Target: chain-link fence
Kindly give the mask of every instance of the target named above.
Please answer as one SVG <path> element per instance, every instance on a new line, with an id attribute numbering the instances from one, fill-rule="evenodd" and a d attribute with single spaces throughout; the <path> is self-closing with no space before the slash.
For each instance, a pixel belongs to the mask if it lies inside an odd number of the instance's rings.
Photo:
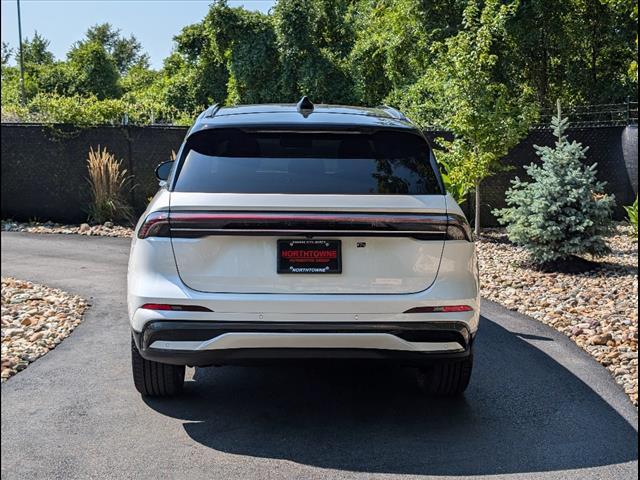
<path id="1" fill-rule="evenodd" d="M 65 99 L 63 98 L 37 112 L 32 112 L 25 108 L 13 109 L 2 108 L 1 123 L 7 123 L 38 124 L 56 123 L 80 125 L 134 125 L 189 126 L 200 111 L 182 112 L 170 107 L 159 108 L 156 104 L 152 109 L 146 105 L 135 105 L 117 100 L 105 100 L 92 104 L 89 98 L 80 100 L 76 98 Z M 628 101 L 624 103 L 576 106 L 563 108 L 563 116 L 569 117 L 572 127 L 609 126 L 638 125 L 638 102 Z M 539 120 L 531 127 L 535 129 L 548 128 L 552 118 L 556 113 L 555 109 L 545 109 L 540 112 Z M 444 128 L 436 126 L 425 127 L 425 131 L 438 131 Z"/>
<path id="2" fill-rule="evenodd" d="M 619 126 L 638 125 L 638 102 L 628 101 L 624 103 L 610 104 L 588 105 L 569 107 L 562 111 L 563 116 L 568 117 L 572 127 L 615 126 Z M 534 126 L 534 128 L 548 128 L 553 116 L 557 113 L 555 109 L 546 109 L 541 111 L 539 120 Z"/>

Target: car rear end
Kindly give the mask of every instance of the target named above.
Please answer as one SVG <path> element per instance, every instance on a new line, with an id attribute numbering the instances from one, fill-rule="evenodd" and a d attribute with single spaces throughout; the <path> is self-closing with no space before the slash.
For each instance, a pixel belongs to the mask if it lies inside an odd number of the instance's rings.
<path id="1" fill-rule="evenodd" d="M 384 360 L 420 367 L 426 387 L 434 393 L 456 394 L 465 389 L 470 372 L 472 344 L 478 326 L 479 296 L 477 265 L 471 232 L 458 206 L 443 190 L 431 150 L 419 131 L 406 122 L 378 122 L 374 125 L 348 124 L 343 117 L 337 126 L 332 116 L 322 121 L 303 123 L 221 121 L 190 131 L 165 186 L 158 193 L 137 225 L 129 266 L 129 307 L 139 391 L 150 394 L 174 393 L 174 388 L 162 388 L 145 378 L 155 364 L 158 376 L 180 387 L 179 376 L 184 367 L 251 363 L 294 358 L 351 358 Z"/>

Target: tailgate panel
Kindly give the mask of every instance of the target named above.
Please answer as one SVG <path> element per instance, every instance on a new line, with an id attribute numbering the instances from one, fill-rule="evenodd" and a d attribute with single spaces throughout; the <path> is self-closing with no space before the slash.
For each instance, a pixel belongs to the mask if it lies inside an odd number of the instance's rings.
<path id="1" fill-rule="evenodd" d="M 210 197 L 205 201 L 200 197 L 196 203 L 192 195 L 173 192 L 170 217 L 172 241 L 177 267 L 183 282 L 194 290 L 218 293 L 328 294 L 406 294 L 425 290 L 435 281 L 443 249 L 446 221 L 444 196 L 404 197 L 394 196 L 394 211 L 390 211 L 384 196 L 340 196 L 341 203 L 333 196 L 261 195 L 245 195 L 242 202 L 243 210 L 234 212 L 225 202 L 216 202 L 216 194 L 203 194 Z M 278 274 L 278 239 L 308 238 L 341 241 L 342 273 Z M 196 204 L 214 206 L 205 209 Z"/>

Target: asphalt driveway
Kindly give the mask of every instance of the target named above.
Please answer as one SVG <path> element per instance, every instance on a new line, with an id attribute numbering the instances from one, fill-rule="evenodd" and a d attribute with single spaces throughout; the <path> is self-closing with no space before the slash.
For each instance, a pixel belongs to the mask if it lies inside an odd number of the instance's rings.
<path id="1" fill-rule="evenodd" d="M 535 321 L 485 301 L 476 351 L 476 369 L 464 401 L 427 400 L 418 393 L 411 370 L 327 365 L 251 368 L 229 367 L 189 370 L 185 394 L 178 399 L 144 401 L 133 388 L 129 363 L 129 329 L 126 317 L 125 289 L 128 240 L 110 238 L 2 233 L 2 274 L 42 283 L 90 298 L 92 305 L 80 326 L 54 350 L 2 385 L 2 479 L 71 478 L 200 478 L 229 480 L 255 478 L 410 478 L 414 476 L 475 478 L 624 479 L 638 478 L 637 412 L 608 373 L 564 336 Z"/>

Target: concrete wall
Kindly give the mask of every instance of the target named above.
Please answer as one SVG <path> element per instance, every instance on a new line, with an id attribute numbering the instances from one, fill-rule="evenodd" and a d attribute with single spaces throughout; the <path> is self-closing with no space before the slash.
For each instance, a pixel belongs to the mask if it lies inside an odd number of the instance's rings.
<path id="1" fill-rule="evenodd" d="M 149 197 L 158 189 L 154 173 L 155 165 L 169 158 L 172 149 L 177 151 L 186 132 L 186 127 L 97 127 L 80 129 L 68 126 L 1 124 L 1 189 L 2 217 L 23 220 L 35 219 L 77 223 L 87 220 L 86 208 L 90 197 L 87 179 L 86 160 L 89 147 L 105 146 L 119 158 L 123 159 L 127 169 L 133 176 L 135 187 L 130 194 L 130 200 L 137 213 L 143 212 Z M 616 217 L 625 218 L 622 206 L 632 203 L 637 193 L 638 157 L 638 135 L 637 126 L 625 127 L 601 127 L 577 128 L 569 131 L 569 137 L 589 146 L 587 163 L 598 162 L 599 177 L 608 182 L 607 190 L 615 194 L 618 205 Z M 485 226 L 496 225 L 490 210 L 504 206 L 504 193 L 514 176 L 527 177 L 522 167 L 538 160 L 533 145 L 552 145 L 554 140 L 550 130 L 533 130 L 528 137 L 509 154 L 504 162 L 513 169 L 488 179 L 482 186 L 482 219 Z M 443 132 L 428 132 L 427 136 L 432 139 L 443 136 Z M 464 206 L 469 211 L 473 206 L 471 198 Z"/>

